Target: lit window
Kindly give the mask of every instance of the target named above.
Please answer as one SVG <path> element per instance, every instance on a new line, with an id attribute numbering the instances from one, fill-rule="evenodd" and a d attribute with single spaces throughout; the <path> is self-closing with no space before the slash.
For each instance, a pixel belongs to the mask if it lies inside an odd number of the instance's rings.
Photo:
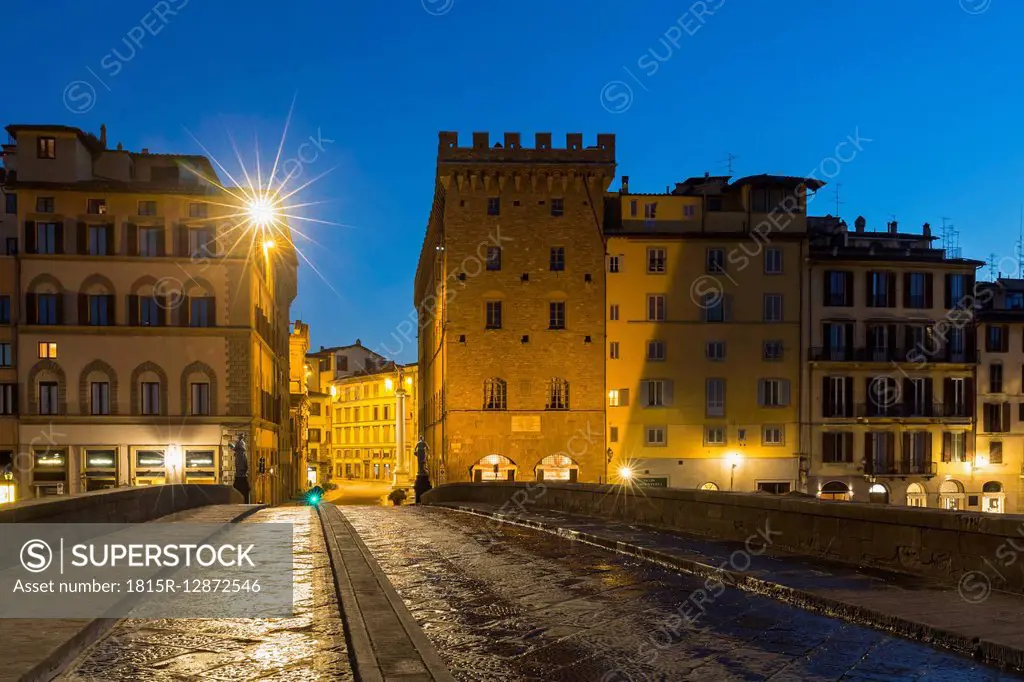
<path id="1" fill-rule="evenodd" d="M 551 215 L 554 217 L 561 217 L 564 213 L 564 200 L 561 198 L 553 198 L 551 205 Z"/>
<path id="2" fill-rule="evenodd" d="M 42 159 L 55 159 L 55 137 L 39 137 L 37 140 L 37 158 Z"/>
<path id="3" fill-rule="evenodd" d="M 103 215 L 107 213 L 107 203 L 105 199 L 87 199 L 87 209 L 86 213 L 92 215 Z"/>
<path id="4" fill-rule="evenodd" d="M 557 302 L 551 302 L 549 305 L 549 329 L 558 330 L 565 329 L 566 325 L 565 314 L 565 302 L 559 301 Z"/>
<path id="5" fill-rule="evenodd" d="M 57 359 L 57 343 L 53 342 L 40 342 L 38 345 L 38 357 L 41 359 Z"/>
<path id="6" fill-rule="evenodd" d="M 613 389 L 609 391 L 608 398 L 608 405 L 611 407 L 616 407 L 620 406 L 620 393 L 618 389 Z"/>

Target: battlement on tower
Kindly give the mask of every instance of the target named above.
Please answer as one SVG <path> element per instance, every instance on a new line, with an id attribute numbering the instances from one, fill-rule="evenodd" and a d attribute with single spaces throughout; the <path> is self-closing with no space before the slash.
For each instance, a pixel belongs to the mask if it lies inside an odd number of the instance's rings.
<path id="1" fill-rule="evenodd" d="M 443 131 L 439 133 L 438 163 L 501 163 L 555 163 L 578 164 L 615 164 L 615 134 L 598 134 L 596 145 L 585 147 L 582 133 L 567 133 L 565 147 L 552 147 L 552 133 L 536 133 L 534 147 L 522 147 L 520 132 L 504 132 L 503 140 L 492 145 L 487 132 L 473 132 L 471 146 L 460 147 L 458 132 Z"/>

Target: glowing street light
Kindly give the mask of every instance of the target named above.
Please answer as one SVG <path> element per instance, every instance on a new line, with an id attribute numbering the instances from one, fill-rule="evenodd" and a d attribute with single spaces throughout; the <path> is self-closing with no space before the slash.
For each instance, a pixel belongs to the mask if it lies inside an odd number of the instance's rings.
<path id="1" fill-rule="evenodd" d="M 631 467 L 627 466 L 621 466 L 618 470 L 618 474 L 621 479 L 626 482 L 631 481 L 635 473 Z"/>
<path id="2" fill-rule="evenodd" d="M 278 220 L 277 213 L 275 204 L 266 196 L 257 196 L 249 198 L 246 209 L 250 224 L 255 227 L 262 230 L 271 226 Z"/>
<path id="3" fill-rule="evenodd" d="M 730 466 L 730 491 L 734 490 L 734 481 L 735 471 L 742 459 L 742 456 L 737 452 L 731 452 L 726 455 L 726 460 Z"/>

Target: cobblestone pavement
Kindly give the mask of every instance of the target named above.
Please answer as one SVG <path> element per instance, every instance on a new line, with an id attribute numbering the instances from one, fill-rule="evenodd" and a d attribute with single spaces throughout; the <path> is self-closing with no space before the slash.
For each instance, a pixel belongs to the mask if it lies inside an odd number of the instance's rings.
<path id="1" fill-rule="evenodd" d="M 77 682 L 133 680 L 171 681 L 194 680 L 259 680 L 267 682 L 330 680 L 352 680 L 331 572 L 319 523 L 310 507 L 284 507 L 259 511 L 242 523 L 294 523 L 294 615 L 289 618 L 247 619 L 205 619 L 127 620 L 120 623 L 102 640 L 83 654 L 71 670 L 58 679 Z"/>
<path id="2" fill-rule="evenodd" d="M 679 618 L 690 594 L 706 587 L 703 579 L 683 575 L 625 556 L 530 529 L 490 523 L 481 517 L 430 507 L 345 507 L 341 508 L 458 680 L 488 681 L 555 680 L 598 682 L 630 682 L 642 680 L 947 680 L 951 681 L 1020 679 L 953 654 L 737 590 L 725 590 L 691 626 Z"/>

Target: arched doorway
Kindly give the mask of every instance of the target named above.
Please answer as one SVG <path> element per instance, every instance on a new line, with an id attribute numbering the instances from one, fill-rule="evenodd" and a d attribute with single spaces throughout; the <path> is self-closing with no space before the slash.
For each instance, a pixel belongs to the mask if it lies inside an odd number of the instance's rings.
<path id="1" fill-rule="evenodd" d="M 517 468 L 516 464 L 507 457 L 496 454 L 492 454 L 479 459 L 470 469 L 471 477 L 474 482 L 480 482 L 506 480 L 515 480 Z"/>
<path id="2" fill-rule="evenodd" d="M 916 507 L 927 507 L 925 487 L 918 483 L 910 483 L 907 488 L 907 506 Z"/>
<path id="3" fill-rule="evenodd" d="M 719 486 L 713 482 L 706 482 L 699 487 L 700 490 L 711 491 L 716 491 L 720 490 Z"/>
<path id="4" fill-rule="evenodd" d="M 537 481 L 557 481 L 576 482 L 578 479 L 578 472 L 579 468 L 577 463 L 569 457 L 561 454 L 557 454 L 547 456 L 540 461 L 536 467 L 535 472 Z"/>
<path id="5" fill-rule="evenodd" d="M 958 480 L 947 480 L 942 483 L 939 490 L 940 508 L 948 510 L 963 510 L 965 507 L 965 497 L 963 485 Z"/>
<path id="6" fill-rule="evenodd" d="M 830 481 L 823 486 L 819 494 L 819 499 L 833 501 L 849 501 L 852 497 L 850 489 L 846 484 L 838 481 Z"/>
<path id="7" fill-rule="evenodd" d="M 985 483 L 983 487 L 982 504 L 982 511 L 990 513 L 1004 513 L 1005 509 L 1004 503 L 1005 497 L 1001 483 L 993 481 Z"/>
<path id="8" fill-rule="evenodd" d="M 889 500 L 889 490 L 883 485 L 875 482 L 869 489 L 869 502 L 880 504 L 888 504 Z"/>

